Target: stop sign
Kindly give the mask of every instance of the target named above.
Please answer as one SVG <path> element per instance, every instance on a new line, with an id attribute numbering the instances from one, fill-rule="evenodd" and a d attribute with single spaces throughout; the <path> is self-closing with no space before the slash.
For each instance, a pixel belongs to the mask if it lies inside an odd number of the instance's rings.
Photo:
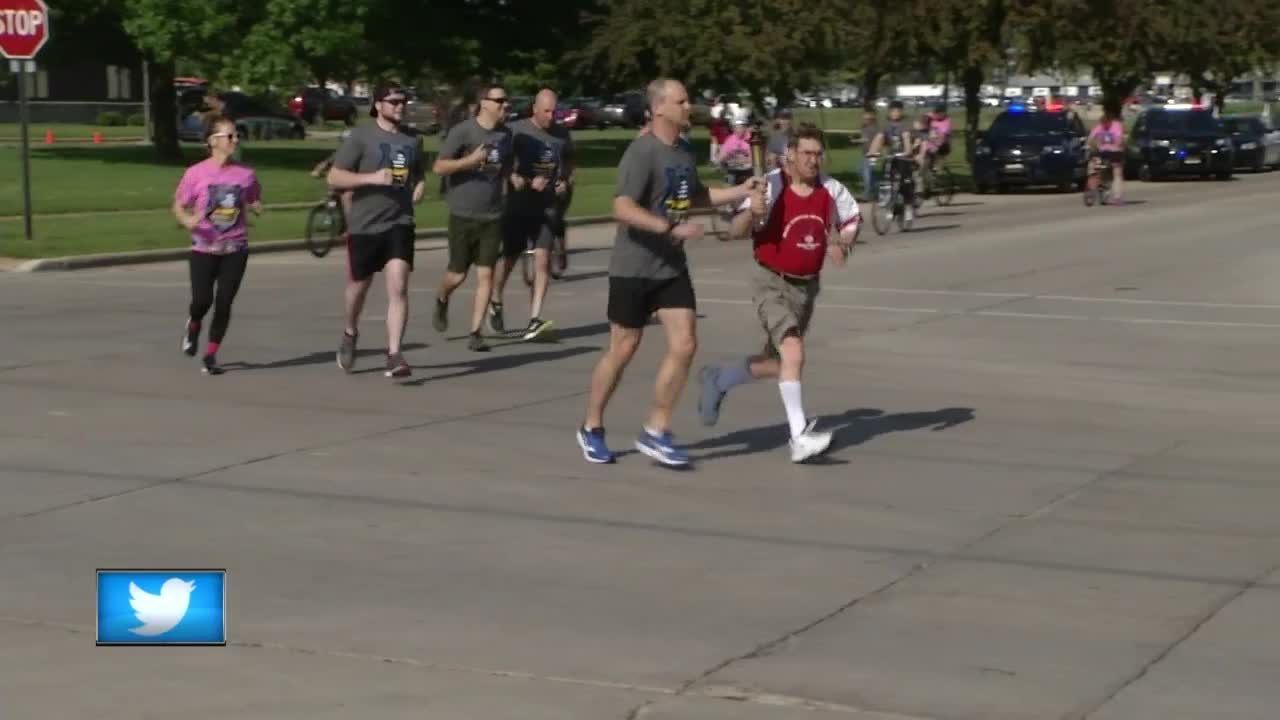
<path id="1" fill-rule="evenodd" d="M 0 55 L 15 60 L 33 59 L 49 38 L 48 8 L 44 0 L 0 0 Z"/>

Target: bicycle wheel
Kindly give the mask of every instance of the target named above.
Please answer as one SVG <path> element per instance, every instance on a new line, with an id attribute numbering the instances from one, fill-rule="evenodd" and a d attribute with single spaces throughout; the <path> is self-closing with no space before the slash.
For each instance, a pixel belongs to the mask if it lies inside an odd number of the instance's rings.
<path id="1" fill-rule="evenodd" d="M 898 203 L 897 194 L 891 185 L 887 187 L 882 183 L 879 197 L 872 209 L 872 224 L 878 235 L 885 235 L 891 227 L 895 208 Z"/>
<path id="2" fill-rule="evenodd" d="M 950 169 L 944 166 L 935 170 L 932 189 L 936 203 L 940 206 L 947 206 L 951 204 L 953 200 L 955 191 L 955 185 Z"/>
<path id="3" fill-rule="evenodd" d="M 326 256 L 342 232 L 342 220 L 339 209 L 325 202 L 312 208 L 308 216 L 305 237 L 307 248 L 315 258 L 320 258 Z"/>

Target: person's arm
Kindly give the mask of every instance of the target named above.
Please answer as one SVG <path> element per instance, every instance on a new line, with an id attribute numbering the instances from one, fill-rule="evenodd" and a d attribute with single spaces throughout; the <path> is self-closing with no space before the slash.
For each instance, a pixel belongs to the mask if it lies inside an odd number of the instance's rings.
<path id="1" fill-rule="evenodd" d="M 751 237 L 753 229 L 757 229 L 767 216 L 770 191 L 770 186 L 766 182 L 751 191 L 748 198 L 738 212 L 732 219 L 730 224 L 729 235 L 731 239 L 745 239 Z"/>
<path id="2" fill-rule="evenodd" d="M 392 184 L 392 172 L 390 168 L 385 168 L 369 173 L 354 172 L 361 158 L 361 144 L 353 138 L 349 138 L 340 147 L 335 155 L 334 162 L 327 175 L 327 183 L 336 190 L 351 190 L 366 186 L 383 186 Z"/>
<path id="3" fill-rule="evenodd" d="M 414 156 L 414 162 L 411 172 L 411 180 L 414 184 L 412 196 L 412 202 L 415 204 L 419 203 L 425 195 L 426 184 L 425 177 L 424 146 L 421 138 L 419 136 L 416 146 Z"/>
<path id="4" fill-rule="evenodd" d="M 556 182 L 555 191 L 558 195 L 564 195 L 574 183 L 576 171 L 576 148 L 572 139 L 572 135 L 566 132 L 566 140 L 562 152 L 562 161 L 561 178 Z"/>
<path id="5" fill-rule="evenodd" d="M 193 178 L 188 174 L 184 173 L 175 193 L 175 198 L 172 208 L 173 215 L 179 224 L 189 230 L 194 231 L 202 218 L 191 210 L 196 200 L 196 195 Z"/>
<path id="6" fill-rule="evenodd" d="M 465 125 L 458 125 L 453 128 L 445 139 L 439 151 L 432 170 L 434 174 L 441 176 L 448 176 L 460 172 L 477 170 L 483 167 L 488 154 L 488 147 L 482 143 L 475 148 L 468 154 L 460 158 L 453 158 L 462 150 L 461 129 Z"/>
<path id="7" fill-rule="evenodd" d="M 261 199 L 261 185 L 255 174 L 251 178 L 246 197 L 246 206 L 256 215 L 261 215 L 264 209 Z"/>

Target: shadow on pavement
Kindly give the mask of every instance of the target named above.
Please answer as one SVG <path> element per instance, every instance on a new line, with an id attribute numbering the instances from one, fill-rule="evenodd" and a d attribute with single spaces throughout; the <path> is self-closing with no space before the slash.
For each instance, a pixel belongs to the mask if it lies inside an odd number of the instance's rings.
<path id="1" fill-rule="evenodd" d="M 292 358 L 264 363 L 258 363 L 239 361 L 228 362 L 223 365 L 223 369 L 229 372 L 247 370 L 265 370 L 335 363 L 337 349 L 336 345 L 332 350 L 319 351 Z M 357 359 L 374 357 L 378 358 L 378 371 L 383 371 L 381 365 L 385 354 L 385 343 L 382 349 L 362 349 L 357 351 L 356 355 Z M 402 349 L 406 352 L 424 349 L 429 346 L 422 343 L 408 343 L 403 345 Z"/>
<path id="2" fill-rule="evenodd" d="M 917 234 L 926 232 L 946 230 L 962 227 L 960 224 L 956 224 L 927 225 L 922 227 L 918 226 L 913 226 L 908 232 L 912 234 Z"/>
<path id="3" fill-rule="evenodd" d="M 465 368 L 462 371 L 413 379 L 400 384 L 418 387 L 431 382 L 511 369 L 535 363 L 555 361 L 579 355 L 599 352 L 602 348 L 595 346 L 581 346 L 549 351 L 508 355 L 490 355 L 470 360 L 430 365 L 412 365 L 415 372 L 426 370 L 438 370 L 454 368 Z"/>
<path id="4" fill-rule="evenodd" d="M 974 420 L 975 409 L 958 407 L 927 411 L 886 414 L 884 410 L 868 408 L 851 409 L 838 416 L 821 418 L 817 429 L 833 431 L 833 438 L 828 454 L 850 447 L 863 444 L 881 435 L 896 432 L 912 431 L 927 428 L 935 432 Z M 694 458 L 699 461 L 745 455 L 776 450 L 787 447 L 789 431 L 785 422 L 773 425 L 736 431 L 720 437 L 707 439 L 688 447 L 690 451 L 711 450 L 707 454 Z"/>

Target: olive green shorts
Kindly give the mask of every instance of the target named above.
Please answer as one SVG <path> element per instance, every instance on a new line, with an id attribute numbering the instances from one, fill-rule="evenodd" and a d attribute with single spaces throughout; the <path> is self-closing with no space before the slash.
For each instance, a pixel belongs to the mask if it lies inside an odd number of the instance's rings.
<path id="1" fill-rule="evenodd" d="M 448 226 L 449 271 L 458 274 L 466 274 L 472 265 L 488 268 L 493 268 L 502 250 L 502 218 L 486 219 L 467 218 L 450 214 Z"/>
<path id="2" fill-rule="evenodd" d="M 778 348 L 789 333 L 803 337 L 808 330 L 819 291 L 819 282 L 817 276 L 807 281 L 787 279 L 758 265 L 751 281 L 753 301 L 766 336 L 764 355 L 775 358 L 780 357 Z"/>

